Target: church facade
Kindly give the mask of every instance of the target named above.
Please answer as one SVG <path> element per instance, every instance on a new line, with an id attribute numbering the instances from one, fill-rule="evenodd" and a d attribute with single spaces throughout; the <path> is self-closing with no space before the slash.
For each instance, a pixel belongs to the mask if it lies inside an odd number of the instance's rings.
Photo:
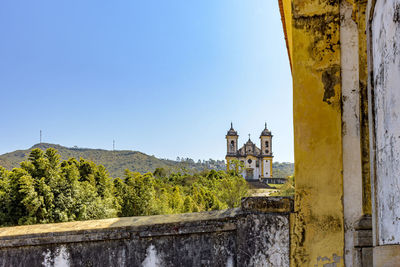
<path id="1" fill-rule="evenodd" d="M 260 139 L 260 148 L 258 147 L 251 141 L 250 136 L 247 142 L 240 148 L 238 148 L 238 138 L 239 136 L 233 127 L 231 122 L 231 127 L 228 131 L 226 136 L 227 144 L 227 152 L 226 156 L 227 168 L 228 170 L 233 167 L 233 161 L 238 160 L 241 164 L 241 175 L 247 180 L 259 180 L 265 178 L 272 178 L 272 162 L 273 158 L 272 149 L 272 133 L 267 129 L 267 125 L 265 123 L 265 129 L 261 132 Z"/>

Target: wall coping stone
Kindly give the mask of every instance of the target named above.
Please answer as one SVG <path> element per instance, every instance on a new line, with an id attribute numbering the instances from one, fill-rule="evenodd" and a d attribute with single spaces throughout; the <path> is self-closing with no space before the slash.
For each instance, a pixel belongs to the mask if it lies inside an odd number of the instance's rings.
<path id="1" fill-rule="evenodd" d="M 294 208 L 294 203 L 293 198 L 289 197 L 265 197 L 259 196 L 257 197 L 251 197 L 243 198 L 241 204 L 241 209 L 244 211 L 254 212 L 273 213 L 288 213 L 293 212 Z"/>
<path id="2" fill-rule="evenodd" d="M 48 244 L 108 240 L 139 238 L 146 238 L 159 236 L 204 233 L 234 231 L 238 228 L 234 221 L 239 217 L 254 213 L 285 213 L 281 215 L 286 215 L 293 210 L 293 199 L 285 197 L 250 197 L 242 199 L 241 208 L 193 213 L 145 216 L 112 218 L 108 219 L 69 222 L 63 223 L 42 224 L 7 227 L 0 228 L 0 248 L 41 245 Z"/>

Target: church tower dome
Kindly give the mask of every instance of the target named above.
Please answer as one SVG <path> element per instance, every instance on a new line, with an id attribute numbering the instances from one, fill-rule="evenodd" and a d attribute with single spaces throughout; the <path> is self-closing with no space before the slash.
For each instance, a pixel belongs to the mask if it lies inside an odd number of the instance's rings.
<path id="1" fill-rule="evenodd" d="M 261 136 L 272 136 L 271 132 L 267 129 L 267 123 L 265 123 L 265 129 L 262 131 Z"/>
<path id="2" fill-rule="evenodd" d="M 227 135 L 228 136 L 238 136 L 237 132 L 234 130 L 232 122 L 231 123 L 231 128 L 228 130 Z"/>

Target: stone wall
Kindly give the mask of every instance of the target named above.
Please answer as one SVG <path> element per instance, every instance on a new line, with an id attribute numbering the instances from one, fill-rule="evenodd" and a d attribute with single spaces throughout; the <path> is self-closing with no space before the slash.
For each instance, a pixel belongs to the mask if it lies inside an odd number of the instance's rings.
<path id="1" fill-rule="evenodd" d="M 400 186 L 400 96 L 399 83 L 400 85 L 400 29 L 399 25 L 400 21 L 400 1 L 392 0 L 376 2 L 371 25 L 372 34 L 371 39 L 371 45 L 373 61 L 372 63 L 374 100 L 373 113 L 374 113 L 375 153 L 376 160 L 375 165 L 375 169 L 376 179 L 374 184 L 374 188 L 376 229 L 376 245 L 385 245 L 400 244 L 400 196 L 399 192 Z"/>
<path id="2" fill-rule="evenodd" d="M 185 214 L 119 218 L 91 221 L 0 228 L 0 266 L 138 266 L 289 266 L 289 214 L 293 206 L 292 200 L 288 198 L 278 198 L 251 197 L 243 200 L 241 208 L 219 211 Z"/>
<path id="3" fill-rule="evenodd" d="M 370 111 L 371 161 L 372 206 L 373 210 L 372 218 L 373 238 L 373 256 L 374 266 L 398 266 L 400 259 L 400 174 L 400 92 L 399 88 L 400 80 L 400 0 L 388 0 L 386 1 L 368 1 L 368 49 L 369 81 L 368 86 Z"/>
<path id="4" fill-rule="evenodd" d="M 358 247 L 360 244 L 357 239 L 358 233 L 365 233 L 357 230 L 359 220 L 364 215 L 363 210 L 363 163 L 362 158 L 363 149 L 361 140 L 363 135 L 363 126 L 362 122 L 363 114 L 361 91 L 363 90 L 362 83 L 362 78 L 360 74 L 365 66 L 360 59 L 364 53 L 360 50 L 363 43 L 362 37 L 366 34 L 359 31 L 359 22 L 365 18 L 360 11 L 363 5 L 363 1 L 340 1 L 340 23 L 341 69 L 342 103 L 342 131 L 343 165 L 343 208 L 345 237 L 344 260 L 346 266 L 362 266 L 361 255 L 362 248 Z M 369 175 L 364 179 L 369 180 Z"/>

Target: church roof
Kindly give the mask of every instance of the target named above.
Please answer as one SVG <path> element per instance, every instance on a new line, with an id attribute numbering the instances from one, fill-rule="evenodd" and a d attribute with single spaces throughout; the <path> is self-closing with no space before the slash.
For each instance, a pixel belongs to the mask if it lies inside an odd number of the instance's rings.
<path id="1" fill-rule="evenodd" d="M 260 156 L 261 154 L 261 150 L 251 141 L 250 136 L 248 140 L 238 151 L 238 155 L 241 156 L 253 155 L 254 156 Z"/>
<path id="2" fill-rule="evenodd" d="M 262 131 L 261 136 L 272 136 L 271 132 L 267 129 L 267 125 L 265 122 L 265 129 Z"/>
<path id="3" fill-rule="evenodd" d="M 251 141 L 250 136 L 249 138 L 245 145 L 253 145 L 255 144 Z"/>
<path id="4" fill-rule="evenodd" d="M 256 144 L 252 142 L 250 138 L 250 134 L 249 133 L 249 138 L 247 142 L 240 148 L 235 151 L 232 150 L 228 148 L 227 155 L 227 156 L 231 157 L 235 157 L 239 158 L 246 157 L 249 155 L 259 158 L 267 156 L 272 157 L 272 153 L 269 149 L 263 152 L 261 150 Z M 231 122 L 231 127 L 229 131 L 227 132 L 227 136 L 238 136 L 236 131 L 233 128 L 233 126 Z M 265 123 L 265 129 L 262 131 L 261 136 L 272 136 L 271 132 L 267 129 L 267 125 Z"/>
<path id="5" fill-rule="evenodd" d="M 238 136 L 237 132 L 233 129 L 233 125 L 231 122 L 231 127 L 227 133 L 227 136 Z"/>

